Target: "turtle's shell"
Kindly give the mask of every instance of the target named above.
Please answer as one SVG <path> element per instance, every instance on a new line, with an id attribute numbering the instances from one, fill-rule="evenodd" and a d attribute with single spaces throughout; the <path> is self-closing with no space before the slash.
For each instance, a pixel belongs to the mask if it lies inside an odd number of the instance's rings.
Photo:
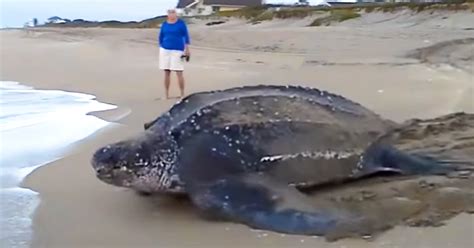
<path id="1" fill-rule="evenodd" d="M 289 183 L 304 183 L 308 180 L 300 173 L 311 175 L 311 181 L 316 180 L 314 173 L 324 175 L 324 181 L 332 181 L 332 174 L 346 178 L 357 164 L 358 157 L 373 140 L 388 129 L 394 126 L 393 122 L 386 120 L 363 106 L 338 95 L 316 89 L 291 86 L 248 86 L 218 91 L 195 93 L 175 105 L 165 114 L 144 127 L 153 132 L 171 134 L 181 149 L 196 149 L 187 144 L 197 145 L 191 141 L 203 133 L 214 135 L 216 140 L 199 146 L 205 146 L 222 155 L 231 157 L 240 162 L 246 171 L 270 171 L 269 168 L 280 168 L 272 171 L 278 176 L 284 175 Z M 314 166 L 314 162 L 322 159 L 330 164 L 331 160 L 352 155 L 355 160 L 348 164 L 332 164 L 330 170 L 324 169 L 324 173 L 319 169 L 310 174 L 307 166 Z M 268 165 L 277 160 L 286 166 L 273 167 Z M 301 160 L 309 160 L 309 164 Z"/>

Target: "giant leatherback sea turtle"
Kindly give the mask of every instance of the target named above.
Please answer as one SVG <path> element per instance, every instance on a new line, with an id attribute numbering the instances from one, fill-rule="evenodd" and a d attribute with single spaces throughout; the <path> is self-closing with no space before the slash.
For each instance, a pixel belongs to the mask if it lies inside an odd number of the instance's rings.
<path id="1" fill-rule="evenodd" d="M 388 172 L 406 175 L 444 175 L 458 168 L 426 156 L 403 152 L 378 137 L 397 125 L 393 122 L 386 120 L 364 107 L 341 96 L 316 89 L 292 86 L 247 86 L 238 88 L 192 94 L 173 106 L 170 110 L 153 121 L 145 124 L 145 131 L 137 137 L 100 148 L 93 156 L 92 164 L 99 179 L 115 186 L 126 187 L 145 193 L 165 192 L 187 194 L 194 205 L 204 213 L 247 225 L 254 228 L 292 234 L 325 235 L 340 229 L 349 229 L 356 232 L 365 219 L 344 209 L 319 207 L 308 203 L 308 199 L 299 189 L 359 179 L 381 172 Z"/>

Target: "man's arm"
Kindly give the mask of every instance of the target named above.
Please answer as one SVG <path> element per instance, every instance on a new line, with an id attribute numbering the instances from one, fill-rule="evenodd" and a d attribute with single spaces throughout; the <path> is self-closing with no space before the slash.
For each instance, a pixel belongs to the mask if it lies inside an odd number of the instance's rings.
<path id="1" fill-rule="evenodd" d="M 159 46 L 161 46 L 163 39 L 163 29 L 164 24 L 165 23 L 161 24 L 158 40 L 159 44 Z"/>
<path id="2" fill-rule="evenodd" d="M 189 50 L 190 38 L 186 23 L 183 20 L 183 29 L 184 37 L 185 49 L 185 53 L 189 55 Z"/>

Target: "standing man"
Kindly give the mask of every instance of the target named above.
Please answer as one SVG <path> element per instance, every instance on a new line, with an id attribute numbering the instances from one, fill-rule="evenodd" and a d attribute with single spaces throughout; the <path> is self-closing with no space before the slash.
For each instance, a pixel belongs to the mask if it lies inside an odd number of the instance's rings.
<path id="1" fill-rule="evenodd" d="M 181 96 L 184 97 L 184 92 L 185 82 L 183 74 L 184 68 L 184 55 L 189 59 L 190 53 L 189 48 L 190 40 L 186 23 L 178 17 L 175 9 L 171 9 L 167 11 L 167 19 L 161 26 L 159 37 L 160 52 L 159 59 L 159 65 L 160 69 L 164 70 L 165 74 L 164 85 L 165 83 L 166 98 L 169 99 L 170 76 L 172 71 L 175 71 L 177 75 Z"/>

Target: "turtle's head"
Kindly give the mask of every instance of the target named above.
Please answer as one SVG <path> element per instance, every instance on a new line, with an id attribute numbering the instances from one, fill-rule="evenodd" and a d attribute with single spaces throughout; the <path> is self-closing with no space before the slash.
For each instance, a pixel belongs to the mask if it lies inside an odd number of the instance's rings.
<path id="1" fill-rule="evenodd" d="M 140 137 L 108 145 L 97 150 L 94 154 L 91 162 L 98 178 L 106 183 L 121 187 L 131 188 L 138 191 L 150 193 L 157 192 L 182 192 L 182 185 L 176 173 L 175 174 L 178 149 L 173 137 L 169 135 L 159 135 L 146 130 Z"/>

